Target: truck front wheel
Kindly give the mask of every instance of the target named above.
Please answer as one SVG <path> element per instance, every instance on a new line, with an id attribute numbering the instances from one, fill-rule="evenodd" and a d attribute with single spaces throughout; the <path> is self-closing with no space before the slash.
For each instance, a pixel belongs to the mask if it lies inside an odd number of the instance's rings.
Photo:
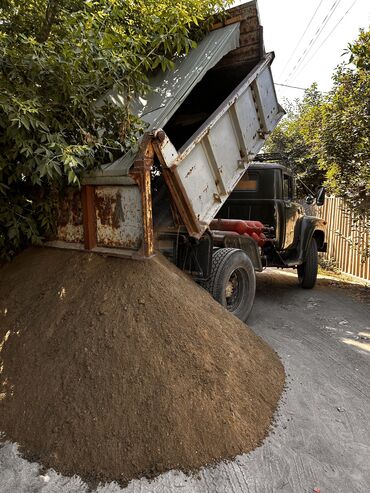
<path id="1" fill-rule="evenodd" d="M 211 276 L 205 287 L 215 299 L 231 313 L 243 321 L 247 319 L 253 305 L 255 295 L 256 283 L 255 271 L 251 260 L 247 254 L 242 250 L 231 248 L 221 248 L 213 253 L 212 264 L 212 271 Z"/>
<path id="2" fill-rule="evenodd" d="M 318 268 L 318 252 L 316 240 L 312 238 L 308 247 L 306 261 L 302 264 L 297 267 L 298 273 L 298 278 L 300 286 L 305 289 L 312 289 L 316 283 Z"/>

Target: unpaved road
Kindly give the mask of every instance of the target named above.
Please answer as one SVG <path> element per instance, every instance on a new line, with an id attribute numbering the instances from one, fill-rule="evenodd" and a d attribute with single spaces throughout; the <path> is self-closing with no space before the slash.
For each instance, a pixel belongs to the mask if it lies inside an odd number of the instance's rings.
<path id="1" fill-rule="evenodd" d="M 275 348 L 282 359 L 288 376 L 274 431 L 260 448 L 248 455 L 241 456 L 231 463 L 204 470 L 195 478 L 187 478 L 181 473 L 170 472 L 149 483 L 145 480 L 134 481 L 124 490 L 113 484 L 98 488 L 99 493 L 117 493 L 121 491 L 136 493 L 202 492 L 259 493 L 288 492 L 295 493 L 319 491 L 323 493 L 369 493 L 370 486 L 370 289 L 333 280 L 320 279 L 316 288 L 310 292 L 297 288 L 295 274 L 271 270 L 258 276 L 257 299 L 248 324 Z M 39 493 L 81 493 L 89 490 L 78 478 L 66 478 L 49 471 L 41 476 L 35 464 L 30 464 L 16 456 L 16 447 L 10 444 L 0 449 L 0 492 Z"/>

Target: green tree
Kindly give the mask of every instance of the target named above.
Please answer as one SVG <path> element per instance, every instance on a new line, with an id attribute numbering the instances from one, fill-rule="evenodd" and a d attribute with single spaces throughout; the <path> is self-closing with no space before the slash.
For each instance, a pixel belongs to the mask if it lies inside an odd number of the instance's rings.
<path id="1" fill-rule="evenodd" d="M 0 256 L 9 257 L 24 243 L 37 241 L 53 227 L 53 188 L 63 183 L 78 184 L 80 173 L 90 167 L 96 167 L 113 159 L 133 143 L 142 123 L 129 111 L 132 99 L 147 92 L 147 74 L 153 70 L 173 68 L 173 56 L 185 53 L 194 46 L 212 21 L 212 15 L 228 4 L 228 0 L 103 0 L 0 0 Z M 104 100 L 101 104 L 94 104 L 112 87 L 124 95 L 126 103 L 120 110 Z"/>
<path id="2" fill-rule="evenodd" d="M 358 216 L 365 217 L 368 213 L 370 206 L 370 32 L 361 32 L 355 43 L 349 45 L 348 50 L 350 57 L 349 62 L 341 65 L 337 68 L 333 76 L 333 87 L 317 111 L 320 115 L 318 125 L 314 127 L 314 118 L 308 119 L 303 128 L 305 138 L 318 160 L 319 166 L 326 174 L 326 182 L 330 190 L 338 196 L 345 198 L 348 203 Z"/>

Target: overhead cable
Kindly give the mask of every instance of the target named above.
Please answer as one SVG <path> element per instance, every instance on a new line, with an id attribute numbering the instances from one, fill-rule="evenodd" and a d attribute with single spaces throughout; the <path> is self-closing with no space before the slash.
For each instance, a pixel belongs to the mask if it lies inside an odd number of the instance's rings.
<path id="1" fill-rule="evenodd" d="M 285 71 L 296 52 L 296 51 L 305 35 L 308 30 L 320 7 L 323 1 L 324 0 L 320 0 L 319 3 L 310 19 L 304 31 L 299 40 L 295 46 L 290 56 L 280 74 L 279 78 L 282 77 Z"/>
<path id="2" fill-rule="evenodd" d="M 305 88 L 299 87 L 285 84 L 281 83 L 275 83 L 277 82 L 273 83 L 278 86 L 281 86 L 289 88 L 297 89 L 305 91 L 307 89 Z"/>
<path id="3" fill-rule="evenodd" d="M 322 24 L 319 27 L 311 40 L 299 59 L 298 60 L 288 76 L 284 81 L 285 83 L 290 79 L 292 75 L 299 67 L 303 62 L 315 44 L 331 17 L 342 0 L 335 0 L 330 9 L 323 20 Z"/>
<path id="4" fill-rule="evenodd" d="M 326 37 L 321 43 L 310 58 L 309 59 L 295 74 L 293 79 L 298 76 L 301 72 L 310 62 L 323 45 L 330 37 L 335 30 L 341 22 L 346 16 L 353 7 L 358 0 L 354 0 L 353 2 L 345 13 L 338 21 Z"/>

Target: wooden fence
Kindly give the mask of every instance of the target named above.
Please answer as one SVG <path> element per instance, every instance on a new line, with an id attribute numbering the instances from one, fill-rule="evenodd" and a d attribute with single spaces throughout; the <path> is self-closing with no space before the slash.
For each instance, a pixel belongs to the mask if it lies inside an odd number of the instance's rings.
<path id="1" fill-rule="evenodd" d="M 345 201 L 339 198 L 331 197 L 327 197 L 324 206 L 316 208 L 316 214 L 326 220 L 328 224 L 327 236 L 328 248 L 326 253 L 322 254 L 323 258 L 334 261 L 335 265 L 343 272 L 366 280 L 370 280 L 370 257 L 365 255 L 365 251 L 370 252 L 370 237 L 364 222 L 355 222 L 353 215 L 347 207 Z"/>

